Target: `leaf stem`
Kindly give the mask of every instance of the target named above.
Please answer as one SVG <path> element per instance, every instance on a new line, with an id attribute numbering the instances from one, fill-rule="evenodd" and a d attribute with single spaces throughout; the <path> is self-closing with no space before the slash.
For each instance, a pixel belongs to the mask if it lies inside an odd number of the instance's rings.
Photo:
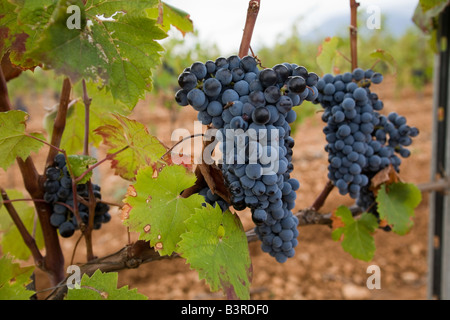
<path id="1" fill-rule="evenodd" d="M 340 50 L 336 50 L 336 52 L 344 58 L 344 60 L 348 61 L 351 65 L 352 61 L 352 60 L 345 55 Z"/>
<path id="2" fill-rule="evenodd" d="M 59 152 L 64 153 L 64 150 L 63 150 L 58 147 L 51 144 L 44 140 L 34 136 L 26 132 L 23 134 L 28 137 L 38 141 L 50 147 Z"/>
<path id="3" fill-rule="evenodd" d="M 105 158 L 91 166 L 78 177 L 75 180 L 76 183 L 80 182 L 87 174 L 106 161 L 109 160 L 113 159 L 116 155 L 122 152 L 128 148 L 130 147 L 128 146 L 126 146 L 114 153 L 110 154 L 108 154 Z"/>
<path id="4" fill-rule="evenodd" d="M 330 194 L 334 187 L 333 183 L 329 180 L 328 180 L 324 188 L 317 198 L 316 199 L 310 208 L 313 210 L 318 211 L 323 205 L 329 194 Z"/>

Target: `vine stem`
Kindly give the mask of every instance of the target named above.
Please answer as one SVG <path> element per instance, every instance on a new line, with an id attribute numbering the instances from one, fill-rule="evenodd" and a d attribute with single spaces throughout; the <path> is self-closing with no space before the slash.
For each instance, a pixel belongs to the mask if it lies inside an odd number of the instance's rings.
<path id="1" fill-rule="evenodd" d="M 333 183 L 329 180 L 328 180 L 323 190 L 322 191 L 311 206 L 310 208 L 315 211 L 317 211 L 322 207 L 326 200 L 329 194 L 330 194 L 334 187 Z"/>
<path id="2" fill-rule="evenodd" d="M 121 204 L 107 201 L 98 199 L 97 202 L 106 204 L 110 206 L 114 206 L 119 208 L 120 209 L 124 206 Z"/>
<path id="3" fill-rule="evenodd" d="M 61 153 L 64 153 L 64 150 L 59 148 L 60 147 L 55 146 L 48 142 L 44 140 L 34 136 L 30 134 L 25 132 L 24 135 L 28 137 L 38 141 L 52 148 Z"/>
<path id="4" fill-rule="evenodd" d="M 64 78 L 63 85 L 61 91 L 60 100 L 56 117 L 53 126 L 51 141 L 51 145 L 59 148 L 66 123 L 67 112 L 69 107 L 70 101 L 70 96 L 72 87 L 69 78 Z M 53 162 L 58 150 L 51 148 L 48 153 L 46 163 L 46 167 L 49 167 Z"/>
<path id="5" fill-rule="evenodd" d="M 250 0 L 249 3 L 246 20 L 245 24 L 242 38 L 239 50 L 239 57 L 241 58 L 247 55 L 249 51 L 250 47 L 251 40 L 254 28 L 259 11 L 260 7 L 260 0 Z"/>
<path id="6" fill-rule="evenodd" d="M 85 238 L 86 246 L 86 251 L 87 261 L 93 260 L 94 258 L 92 238 L 92 233 L 94 222 L 95 210 L 96 204 L 96 200 L 93 191 L 91 180 L 89 179 L 87 183 L 89 195 L 88 208 L 89 215 L 87 228 L 83 232 Z M 86 83 L 85 79 L 82 80 L 83 94 L 83 101 L 85 108 L 85 122 L 84 143 L 84 147 L 83 154 L 89 156 L 89 140 L 90 118 L 90 107 L 92 100 L 89 96 L 87 90 Z"/>
<path id="7" fill-rule="evenodd" d="M 342 56 L 344 60 L 345 60 L 351 64 L 352 64 L 352 60 L 350 59 L 343 53 L 339 50 L 336 50 L 337 53 Z"/>
<path id="8" fill-rule="evenodd" d="M 105 158 L 91 166 L 85 171 L 77 178 L 74 181 L 77 183 L 81 181 L 89 172 L 91 172 L 97 167 L 106 161 L 113 159 L 116 155 L 124 151 L 130 147 L 128 146 L 126 146 L 116 152 L 112 153 L 113 154 L 108 154 Z"/>
<path id="9" fill-rule="evenodd" d="M 94 252 L 93 254 L 92 236 L 92 232 L 94 224 L 94 220 L 96 203 L 96 199 L 94 195 L 92 184 L 90 180 L 88 182 L 89 202 L 88 209 L 89 213 L 88 226 L 84 233 L 85 235 L 86 249 L 87 261 L 91 261 L 91 260 L 95 259 Z"/>
<path id="10" fill-rule="evenodd" d="M 59 283 L 64 277 L 64 257 L 61 248 L 58 235 L 55 228 L 50 224 L 51 207 L 48 203 L 34 202 L 34 203 L 41 227 L 45 244 L 46 252 L 43 262 L 43 269 L 47 274 L 52 285 Z M 18 157 L 16 160 L 20 170 L 25 187 L 32 198 L 39 199 L 43 199 L 43 185 L 45 177 L 39 174 L 35 166 L 33 159 L 29 156 L 25 161 Z M 12 110 L 12 106 L 10 101 L 5 77 L 2 68 L 0 68 L 0 112 L 6 112 Z"/>
<path id="11" fill-rule="evenodd" d="M 185 137 L 176 143 L 165 152 L 161 157 L 162 160 L 167 154 L 168 154 L 177 146 L 185 141 L 189 139 L 192 139 L 197 137 L 204 136 L 204 134 L 202 133 L 200 134 L 196 134 L 189 136 Z"/>
<path id="12" fill-rule="evenodd" d="M 378 63 L 381 62 L 381 59 L 377 59 L 370 68 L 372 71 Z"/>
<path id="13" fill-rule="evenodd" d="M 350 0 L 351 17 L 350 32 L 351 59 L 352 69 L 353 70 L 358 67 L 357 48 L 357 32 L 358 34 L 357 27 L 357 8 L 358 8 L 360 4 L 354 0 Z"/>
<path id="14" fill-rule="evenodd" d="M 82 80 L 83 94 L 83 101 L 85 108 L 85 122 L 84 143 L 84 155 L 89 155 L 89 138 L 90 118 L 90 107 L 92 99 L 88 96 L 86 84 L 85 79 Z"/>
<path id="15" fill-rule="evenodd" d="M 10 216 L 17 228 L 26 245 L 30 250 L 32 254 L 34 260 L 37 267 L 42 268 L 44 264 L 44 258 L 41 254 L 38 248 L 35 240 L 30 234 L 23 223 L 18 214 L 16 210 L 12 204 L 5 190 L 0 187 L 1 194 L 3 201 L 3 203 Z"/>

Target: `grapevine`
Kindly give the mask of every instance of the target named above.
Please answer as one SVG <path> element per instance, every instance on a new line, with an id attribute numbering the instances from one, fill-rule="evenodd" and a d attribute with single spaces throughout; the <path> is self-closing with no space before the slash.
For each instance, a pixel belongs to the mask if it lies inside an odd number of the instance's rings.
<path id="1" fill-rule="evenodd" d="M 250 0 L 239 52 L 231 55 L 188 53 L 179 61 L 162 60 L 168 52 L 159 41 L 169 36 L 171 25 L 184 33 L 195 31 L 189 14 L 162 1 L 69 1 L 51 0 L 45 6 L 27 1 L 2 1 L 0 6 L 0 167 L 6 171 L 17 163 L 27 194 L 0 186 L 0 211 L 2 280 L 0 284 L 0 297 L 29 299 L 36 294 L 34 265 L 48 276 L 48 287 L 37 293 L 49 299 L 148 299 L 133 289 L 117 288 L 117 271 L 136 268 L 145 263 L 166 259 L 183 259 L 213 291 L 222 290 L 229 299 L 250 299 L 253 268 L 249 243 L 257 240 L 263 258 L 278 262 L 277 269 L 298 261 L 299 228 L 306 225 L 325 225 L 330 227 L 332 240 L 341 241 L 344 251 L 356 258 L 369 262 L 375 255 L 375 234 L 377 228 L 403 235 L 410 230 L 415 209 L 422 199 L 418 187 L 400 180 L 402 161 L 413 153 L 410 147 L 420 130 L 408 124 L 405 117 L 396 112 L 384 114 L 384 103 L 375 90 L 385 76 L 374 67 L 383 60 L 389 64 L 389 54 L 379 48 L 372 57 L 379 59 L 369 69 L 357 68 L 357 1 L 351 0 L 350 59 L 346 58 L 337 38 L 325 40 L 316 59 L 318 71 L 308 59 L 276 59 L 273 63 L 256 55 L 250 44 L 261 0 Z M 322 108 L 312 116 L 321 116 L 327 157 L 326 183 L 311 205 L 297 211 L 300 177 L 294 175 L 294 149 L 302 150 L 294 136 L 300 112 L 313 104 Z M 153 135 L 153 123 L 144 123 L 131 114 L 138 103 L 154 88 L 167 88 L 171 93 L 163 98 L 172 113 L 183 110 L 194 115 L 208 133 L 188 134 L 172 146 Z M 62 87 L 55 107 L 47 107 L 42 132 L 29 132 L 30 116 L 21 103 L 13 103 L 8 90 L 10 80 L 35 69 L 55 72 L 54 81 L 62 80 Z M 114 218 L 113 207 L 118 207 L 117 218 L 126 239 L 119 250 L 100 258 L 94 255 L 94 235 Z M 93 183 L 93 170 L 106 163 L 125 184 L 117 200 L 104 199 L 113 195 L 107 186 Z M 193 156 L 180 152 L 175 160 L 175 146 L 201 135 L 203 139 L 203 162 L 192 164 Z M 81 236 L 73 240 L 71 266 L 78 270 L 77 290 L 70 291 L 64 251 L 78 230 Z M 343 203 L 347 197 L 356 204 L 351 208 L 334 202 L 331 211 L 319 212 L 334 189 Z M 86 261 L 79 263 L 74 260 L 80 239 L 85 241 Z M 351 71 L 341 73 L 334 63 L 337 56 L 351 63 Z M 22 269 L 9 258 L 10 254 L 20 260 L 33 259 L 34 267 Z M 40 167 L 34 154 L 43 149 L 47 151 Z M 243 221 L 244 210 L 250 212 L 248 230 Z M 97 162 L 97 151 L 107 154 Z M 302 144 L 308 144 L 308 135 L 302 137 Z M 379 179 L 387 171 L 389 178 Z"/>

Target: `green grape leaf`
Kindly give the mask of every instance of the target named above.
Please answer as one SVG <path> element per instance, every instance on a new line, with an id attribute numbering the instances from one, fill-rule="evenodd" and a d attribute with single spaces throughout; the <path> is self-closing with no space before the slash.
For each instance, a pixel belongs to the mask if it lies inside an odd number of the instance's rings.
<path id="1" fill-rule="evenodd" d="M 343 238 L 341 245 L 345 251 L 351 254 L 354 258 L 366 261 L 372 260 L 375 252 L 375 244 L 373 234 L 378 226 L 377 220 L 371 213 L 363 213 L 359 219 L 354 219 L 350 210 L 346 206 L 341 206 L 334 212 L 335 216 L 341 219 L 343 226 L 339 227 L 332 232 L 332 236 L 333 240 L 338 241 Z"/>
<path id="2" fill-rule="evenodd" d="M 370 56 L 371 58 L 382 61 L 388 64 L 391 68 L 394 75 L 397 73 L 397 63 L 395 59 L 390 53 L 386 51 L 381 49 L 377 49 L 377 50 L 371 53 Z"/>
<path id="3" fill-rule="evenodd" d="M 194 208 L 200 208 L 205 199 L 201 195 L 195 194 L 187 198 L 180 197 L 180 193 L 184 190 L 194 185 L 196 178 L 194 174 L 188 171 L 182 166 L 165 166 L 156 178 L 153 178 L 153 169 L 149 166 L 138 171 L 136 182 L 131 188 L 132 192 L 128 191 L 127 196 L 124 200 L 126 209 L 129 215 L 123 223 L 133 231 L 139 233 L 139 239 L 150 241 L 150 245 L 154 247 L 162 255 L 171 255 L 176 249 L 177 243 L 181 240 L 180 235 L 186 231 L 185 220 L 189 218 L 194 212 Z"/>
<path id="4" fill-rule="evenodd" d="M 114 272 L 104 273 L 97 269 L 91 277 L 85 274 L 82 277 L 80 287 L 79 289 L 70 289 L 66 295 L 65 300 L 148 300 L 148 297 L 137 292 L 137 289 L 128 289 L 127 285 L 117 289 L 118 283 L 118 273 Z"/>
<path id="5" fill-rule="evenodd" d="M 97 159 L 93 157 L 85 155 L 69 155 L 68 158 L 70 164 L 74 175 L 76 179 L 77 178 L 80 177 L 88 168 L 88 166 L 97 163 Z M 92 171 L 91 171 L 83 177 L 84 178 L 77 183 L 80 184 L 84 184 L 88 182 L 88 181 L 92 176 Z"/>
<path id="6" fill-rule="evenodd" d="M 115 170 L 115 174 L 119 175 L 123 178 L 129 180 L 134 180 L 138 169 L 145 166 L 152 165 L 162 161 L 160 158 L 165 154 L 166 149 L 158 139 L 150 134 L 144 125 L 134 120 L 132 120 L 118 114 L 113 114 L 114 119 L 108 124 L 93 130 L 103 138 L 103 143 L 109 147 L 108 154 L 112 154 L 126 147 L 129 147 L 116 155 L 110 164 Z"/>
<path id="7" fill-rule="evenodd" d="M 166 33 L 156 25 L 156 21 L 145 16 L 143 8 L 154 7 L 157 1 L 90 1 L 84 6 L 81 0 L 59 1 L 52 15 L 51 21 L 42 33 L 37 47 L 29 54 L 34 58 L 44 63 L 44 67 L 53 69 L 58 73 L 69 76 L 74 83 L 82 78 L 89 79 L 103 84 L 116 100 L 120 100 L 129 106 L 134 107 L 138 100 L 145 97 L 145 92 L 152 89 L 152 71 L 160 62 L 162 47 L 157 41 L 167 37 Z M 66 12 L 69 5 L 77 5 L 80 9 L 80 28 L 67 28 L 68 19 L 71 15 Z"/>
<path id="8" fill-rule="evenodd" d="M 13 222 L 6 209 L 3 206 L 0 210 L 0 229 L 3 233 L 0 243 L 2 247 L 3 252 L 7 252 L 17 259 L 26 260 L 31 256 L 31 252 L 22 239 L 17 227 Z M 18 201 L 13 203 L 14 207 L 18 213 L 25 227 L 31 235 L 33 234 L 35 219 L 35 212 L 34 208 L 24 201 Z M 35 239 L 38 249 L 44 249 L 44 241 L 42 231 L 39 220 L 37 218 L 36 223 Z M 20 192 L 16 190 L 5 190 L 10 199 L 23 199 L 24 195 Z"/>
<path id="9" fill-rule="evenodd" d="M 135 1 L 123 0 L 113 0 L 115 1 L 107 0 L 86 0 L 85 10 L 91 15 L 104 15 L 106 19 L 111 17 L 118 12 L 122 11 L 129 14 L 132 13 L 141 12 L 146 9 L 154 7 L 158 4 L 158 0 L 139 0 Z"/>
<path id="10" fill-rule="evenodd" d="M 26 285 L 31 281 L 30 277 L 34 270 L 34 266 L 25 267 L 23 268 L 18 264 L 13 262 L 12 258 L 8 256 L 3 256 L 0 260 L 0 300 L 28 300 L 36 292 L 26 289 Z"/>
<path id="11" fill-rule="evenodd" d="M 325 39 L 322 43 L 319 48 L 319 53 L 316 59 L 317 64 L 324 74 L 329 73 L 333 74 L 333 68 L 335 64 L 335 61 L 339 54 L 337 50 L 342 40 L 338 37 L 332 37 Z"/>
<path id="12" fill-rule="evenodd" d="M 37 152 L 43 145 L 43 143 L 27 136 L 25 132 L 26 126 L 26 122 L 29 117 L 27 113 L 19 110 L 13 110 L 0 113 L 0 166 L 5 170 L 14 163 L 15 159 L 19 157 L 24 160 L 29 157 L 31 152 Z M 32 133 L 32 135 L 41 139 L 45 139 L 40 133 Z"/>
<path id="13" fill-rule="evenodd" d="M 414 210 L 421 202 L 422 198 L 420 190 L 413 184 L 400 182 L 398 183 L 394 183 L 387 186 L 383 184 L 378 192 L 376 200 L 378 205 L 378 211 L 382 220 L 386 220 L 388 224 L 392 226 L 392 231 L 398 234 L 403 235 L 407 233 L 413 225 Z"/>
<path id="14" fill-rule="evenodd" d="M 184 36 L 189 32 L 193 32 L 193 23 L 191 19 L 189 14 L 183 11 L 164 2 L 160 2 L 158 7 L 149 9 L 146 10 L 149 18 L 156 19 L 161 26 L 164 31 L 169 31 L 171 25 L 178 29 Z"/>
<path id="15" fill-rule="evenodd" d="M 185 221 L 188 231 L 180 236 L 182 239 L 179 244 L 179 250 L 191 267 L 199 272 L 200 279 L 205 279 L 213 292 L 221 289 L 226 293 L 228 298 L 250 299 L 250 295 L 249 291 L 252 277 L 252 266 L 249 251 L 247 238 L 240 220 L 238 216 L 228 211 L 223 213 L 219 205 L 214 208 L 208 204 L 206 208 L 196 209 L 195 214 Z"/>

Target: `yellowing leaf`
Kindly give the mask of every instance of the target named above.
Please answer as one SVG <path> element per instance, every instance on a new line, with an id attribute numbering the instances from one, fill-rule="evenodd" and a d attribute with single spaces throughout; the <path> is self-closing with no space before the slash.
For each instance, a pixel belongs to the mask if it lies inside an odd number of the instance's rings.
<path id="1" fill-rule="evenodd" d="M 139 232 L 139 239 L 150 241 L 150 244 L 162 255 L 169 255 L 176 251 L 176 246 L 180 239 L 180 235 L 186 231 L 185 220 L 189 218 L 194 212 L 194 208 L 200 208 L 205 199 L 201 195 L 195 194 L 183 199 L 180 195 L 182 191 L 194 185 L 196 179 L 195 175 L 189 172 L 182 166 L 166 166 L 155 179 L 153 176 L 153 171 L 151 167 L 147 167 L 140 170 L 137 175 L 133 192 L 129 192 L 124 201 L 125 203 L 126 212 L 124 224 L 130 228 L 130 231 Z"/>
<path id="2" fill-rule="evenodd" d="M 100 127 L 95 130 L 96 133 L 103 137 L 104 144 L 109 147 L 108 154 L 112 154 L 128 146 L 128 148 L 116 155 L 112 161 L 112 168 L 114 168 L 116 174 L 127 180 L 134 180 L 137 172 L 141 168 L 145 166 L 150 166 L 162 161 L 160 159 L 167 150 L 158 139 L 150 134 L 143 124 L 115 113 L 113 121 L 106 125 Z"/>

